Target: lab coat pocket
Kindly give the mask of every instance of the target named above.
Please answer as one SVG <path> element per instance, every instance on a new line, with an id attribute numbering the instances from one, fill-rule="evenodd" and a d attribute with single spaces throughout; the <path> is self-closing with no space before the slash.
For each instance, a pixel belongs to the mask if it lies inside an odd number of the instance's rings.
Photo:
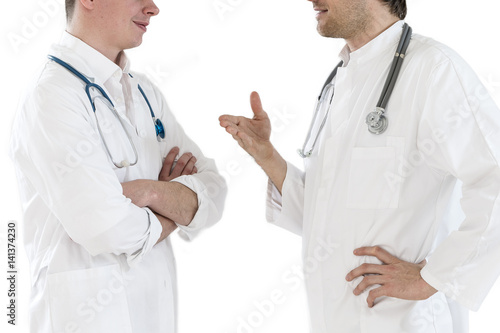
<path id="1" fill-rule="evenodd" d="M 132 332 L 129 316 L 127 300 L 125 292 L 126 283 L 123 278 L 119 264 L 95 268 L 57 273 L 48 275 L 49 303 L 53 333 L 68 332 L 94 333 L 98 332 L 117 333 Z"/>
<path id="2" fill-rule="evenodd" d="M 398 207 L 400 191 L 400 182 L 395 182 L 391 181 L 396 173 L 397 164 L 396 159 L 398 147 L 392 146 L 386 147 L 362 147 L 354 148 L 352 153 L 348 183 L 347 198 L 347 208 L 358 209 L 394 209 Z"/>

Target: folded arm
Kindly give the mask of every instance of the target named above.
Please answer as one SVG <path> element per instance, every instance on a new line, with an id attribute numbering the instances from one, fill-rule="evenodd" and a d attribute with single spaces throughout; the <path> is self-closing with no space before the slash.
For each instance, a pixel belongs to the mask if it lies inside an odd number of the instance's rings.
<path id="1" fill-rule="evenodd" d="M 191 175 L 196 173 L 197 169 L 195 165 L 197 159 L 190 153 L 185 153 L 176 161 L 176 157 L 179 152 L 179 147 L 174 147 L 169 153 L 165 159 L 158 181 L 143 179 L 122 183 L 123 193 L 127 198 L 130 198 L 135 205 L 141 207 L 148 207 L 156 213 L 171 220 L 181 225 L 188 226 L 193 219 L 198 209 L 198 201 L 196 193 L 182 184 L 170 181 L 182 175 Z"/>

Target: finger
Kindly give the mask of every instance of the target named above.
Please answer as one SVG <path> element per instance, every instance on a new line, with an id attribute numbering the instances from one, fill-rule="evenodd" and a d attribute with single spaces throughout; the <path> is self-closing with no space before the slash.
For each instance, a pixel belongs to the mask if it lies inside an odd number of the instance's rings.
<path id="1" fill-rule="evenodd" d="M 250 102 L 252 110 L 256 118 L 261 118 L 261 117 L 266 115 L 266 114 L 263 109 L 262 104 L 260 97 L 258 93 L 254 91 L 254 92 L 251 93 L 250 98 Z"/>
<path id="2" fill-rule="evenodd" d="M 232 124 L 231 124 L 224 128 L 227 130 L 225 131 L 232 135 L 237 135 L 238 131 L 239 133 L 238 127 Z"/>
<path id="3" fill-rule="evenodd" d="M 368 307 L 372 308 L 375 304 L 376 299 L 380 297 L 387 296 L 387 288 L 383 286 L 381 286 L 370 291 L 369 294 L 367 298 Z"/>
<path id="4" fill-rule="evenodd" d="M 357 256 L 373 256 L 377 258 L 381 261 L 386 264 L 396 263 L 400 261 L 399 259 L 393 256 L 379 246 L 376 246 L 372 247 L 364 247 L 354 250 L 354 254 Z"/>
<path id="5" fill-rule="evenodd" d="M 197 161 L 195 156 L 191 157 L 186 165 L 182 171 L 181 175 L 191 175 L 195 166 L 196 161 Z"/>
<path id="6" fill-rule="evenodd" d="M 196 166 L 193 168 L 193 170 L 192 174 L 194 174 L 198 173 L 198 170 Z"/>
<path id="7" fill-rule="evenodd" d="M 227 126 L 225 131 L 232 135 L 233 139 L 236 140 L 241 147 L 244 148 L 250 145 L 251 145 L 251 138 L 245 133 L 241 131 L 236 127 L 231 126 Z"/>
<path id="8" fill-rule="evenodd" d="M 184 153 L 177 161 L 177 162 L 171 172 L 170 177 L 171 179 L 179 177 L 182 173 L 185 167 L 193 155 L 190 153 Z"/>
<path id="9" fill-rule="evenodd" d="M 241 120 L 240 118 L 244 118 L 239 116 L 225 115 L 223 115 L 219 117 L 220 126 L 225 127 L 229 124 L 233 124 L 237 125 Z"/>
<path id="10" fill-rule="evenodd" d="M 159 180 L 165 181 L 169 179 L 175 159 L 177 156 L 179 152 L 179 148 L 177 147 L 173 147 L 167 155 L 165 159 L 161 170 L 159 176 Z"/>
<path id="11" fill-rule="evenodd" d="M 386 278 L 384 276 L 380 275 L 372 275 L 368 276 L 365 276 L 363 279 L 357 286 L 353 291 L 354 295 L 358 296 L 371 286 L 376 285 L 382 285 L 386 282 Z"/>
<path id="12" fill-rule="evenodd" d="M 386 267 L 382 265 L 365 263 L 359 266 L 351 271 L 346 275 L 346 279 L 347 281 L 351 281 L 358 277 L 362 276 L 366 274 L 383 274 L 387 271 L 385 271 Z"/>

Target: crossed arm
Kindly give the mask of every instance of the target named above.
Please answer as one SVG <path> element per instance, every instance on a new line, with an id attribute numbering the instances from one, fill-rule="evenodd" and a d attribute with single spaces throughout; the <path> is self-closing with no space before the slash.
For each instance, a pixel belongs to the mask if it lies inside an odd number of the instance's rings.
<path id="1" fill-rule="evenodd" d="M 123 193 L 126 197 L 131 199 L 134 204 L 139 207 L 147 207 L 151 209 L 162 225 L 162 233 L 157 243 L 168 237 L 177 227 L 176 223 L 186 226 L 190 224 L 196 213 L 198 208 L 197 194 L 187 187 L 177 182 L 170 181 L 182 175 L 191 175 L 197 173 L 197 169 L 195 165 L 197 159 L 190 153 L 185 153 L 176 161 L 176 157 L 179 153 L 179 147 L 174 147 L 167 155 L 165 159 L 157 181 L 142 179 L 122 183 Z"/>

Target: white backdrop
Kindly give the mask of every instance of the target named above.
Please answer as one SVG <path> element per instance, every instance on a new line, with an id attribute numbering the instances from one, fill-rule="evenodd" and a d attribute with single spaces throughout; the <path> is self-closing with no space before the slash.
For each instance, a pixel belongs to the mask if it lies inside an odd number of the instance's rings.
<path id="1" fill-rule="evenodd" d="M 129 52 L 134 70 L 145 72 L 161 87 L 177 117 L 189 135 L 200 145 L 207 155 L 215 158 L 229 185 L 229 192 L 223 220 L 194 242 L 187 243 L 173 236 L 178 268 L 179 292 L 179 333 L 236 333 L 307 332 L 308 320 L 303 288 L 295 271 L 300 263 L 300 238 L 265 223 L 264 206 L 266 179 L 263 174 L 218 125 L 218 116 L 225 113 L 250 115 L 249 93 L 256 89 L 261 95 L 264 107 L 272 115 L 274 130 L 272 140 L 285 157 L 300 166 L 302 161 L 294 151 L 302 144 L 310 118 L 311 107 L 324 80 L 338 60 L 337 55 L 343 45 L 341 41 L 322 38 L 317 34 L 315 16 L 311 3 L 305 0 L 156 0 L 161 12 L 152 22 L 140 48 Z M 1 322 L 2 332 L 27 332 L 28 306 L 30 289 L 29 270 L 25 254 L 22 250 L 22 229 L 21 214 L 13 167 L 7 156 L 8 140 L 11 124 L 21 92 L 35 70 L 45 62 L 49 46 L 58 40 L 64 27 L 64 0 L 24 0 L 20 1 L 5 1 L 1 23 L 0 56 L 4 66 L 0 89 L 2 103 L 0 127 L 1 153 L 0 266 L 3 270 L 0 285 Z M 407 21 L 417 33 L 433 37 L 457 50 L 476 70 L 500 105 L 500 51 L 498 35 L 500 31 L 498 0 L 409 0 L 409 13 Z M 18 271 L 17 326 L 7 325 L 6 243 L 7 223 L 10 219 L 17 221 L 19 251 L 17 257 Z M 479 312 L 471 315 L 471 332 L 500 332 L 499 308 L 500 286 L 498 282 Z"/>

